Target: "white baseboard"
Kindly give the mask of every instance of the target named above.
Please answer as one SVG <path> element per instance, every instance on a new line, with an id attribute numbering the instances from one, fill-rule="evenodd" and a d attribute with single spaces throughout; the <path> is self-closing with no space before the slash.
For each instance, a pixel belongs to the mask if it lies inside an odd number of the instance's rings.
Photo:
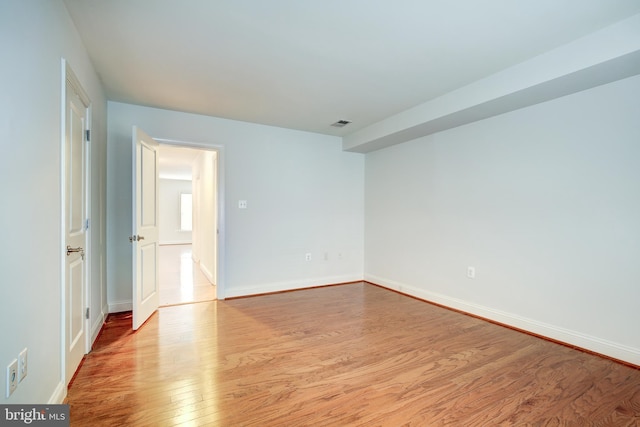
<path id="1" fill-rule="evenodd" d="M 324 286 L 334 284 L 353 282 L 363 280 L 362 276 L 358 275 L 345 275 L 343 276 L 331 276 L 318 278 L 297 280 L 293 281 L 269 283 L 239 288 L 226 289 L 225 298 L 241 297 L 269 293 L 303 289 L 313 287 Z"/>
<path id="2" fill-rule="evenodd" d="M 63 381 L 59 382 L 54 391 L 47 404 L 62 404 L 67 394 L 67 388 Z"/>
<path id="3" fill-rule="evenodd" d="M 203 263 L 198 262 L 199 267 L 201 271 L 203 274 L 211 284 L 215 285 L 216 281 L 211 272 L 207 267 L 202 264 Z"/>
<path id="4" fill-rule="evenodd" d="M 365 275 L 365 281 L 408 295 L 467 313 L 496 322 L 577 347 L 638 366 L 640 366 L 640 349 L 634 348 L 553 325 L 472 303 L 422 289 L 373 275 Z"/>
<path id="5" fill-rule="evenodd" d="M 93 324 L 91 328 L 91 344 L 93 344 L 97 338 L 105 322 L 107 314 L 105 310 L 105 307 L 103 307 L 101 312 L 100 315 Z"/>
<path id="6" fill-rule="evenodd" d="M 167 245 L 183 245 L 192 244 L 192 241 L 190 240 L 177 240 L 175 241 L 162 241 L 158 243 L 160 246 Z"/>
<path id="7" fill-rule="evenodd" d="M 117 313 L 121 312 L 130 311 L 132 310 L 132 301 L 128 300 L 130 301 L 120 301 L 108 304 L 108 313 Z"/>

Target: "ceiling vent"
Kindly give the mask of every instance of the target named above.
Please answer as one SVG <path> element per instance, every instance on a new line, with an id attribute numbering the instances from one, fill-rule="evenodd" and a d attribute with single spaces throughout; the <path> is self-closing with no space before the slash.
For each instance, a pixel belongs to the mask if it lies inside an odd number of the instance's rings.
<path id="1" fill-rule="evenodd" d="M 351 121 L 342 119 L 343 120 L 339 120 L 331 125 L 331 126 L 340 128 L 345 126 L 352 122 Z"/>

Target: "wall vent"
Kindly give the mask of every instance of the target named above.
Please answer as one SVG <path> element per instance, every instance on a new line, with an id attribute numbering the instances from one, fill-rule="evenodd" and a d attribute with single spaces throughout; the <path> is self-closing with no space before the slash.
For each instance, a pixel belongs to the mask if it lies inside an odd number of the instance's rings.
<path id="1" fill-rule="evenodd" d="M 342 119 L 330 125 L 334 127 L 339 127 L 339 128 L 343 127 L 347 125 L 352 122 L 350 120 L 346 120 Z"/>

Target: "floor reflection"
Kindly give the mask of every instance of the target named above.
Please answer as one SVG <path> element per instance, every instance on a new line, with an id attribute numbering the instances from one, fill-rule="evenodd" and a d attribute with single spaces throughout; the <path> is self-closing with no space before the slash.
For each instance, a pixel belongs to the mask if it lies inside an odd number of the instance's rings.
<path id="1" fill-rule="evenodd" d="M 199 267 L 192 259 L 192 247 L 189 243 L 185 245 L 161 245 L 159 249 L 159 268 L 160 306 L 206 301 L 215 299 L 216 291 L 215 285 L 211 284 Z"/>

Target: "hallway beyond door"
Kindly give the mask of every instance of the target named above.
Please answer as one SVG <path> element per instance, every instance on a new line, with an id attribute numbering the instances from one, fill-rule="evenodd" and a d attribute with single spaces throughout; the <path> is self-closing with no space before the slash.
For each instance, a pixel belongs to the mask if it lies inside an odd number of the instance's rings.
<path id="1" fill-rule="evenodd" d="M 160 305 L 163 306 L 214 300 L 216 297 L 216 289 L 215 285 L 211 284 L 202 272 L 197 264 L 192 259 L 192 244 L 183 244 L 181 245 L 160 245 L 159 254 L 159 271 Z"/>

